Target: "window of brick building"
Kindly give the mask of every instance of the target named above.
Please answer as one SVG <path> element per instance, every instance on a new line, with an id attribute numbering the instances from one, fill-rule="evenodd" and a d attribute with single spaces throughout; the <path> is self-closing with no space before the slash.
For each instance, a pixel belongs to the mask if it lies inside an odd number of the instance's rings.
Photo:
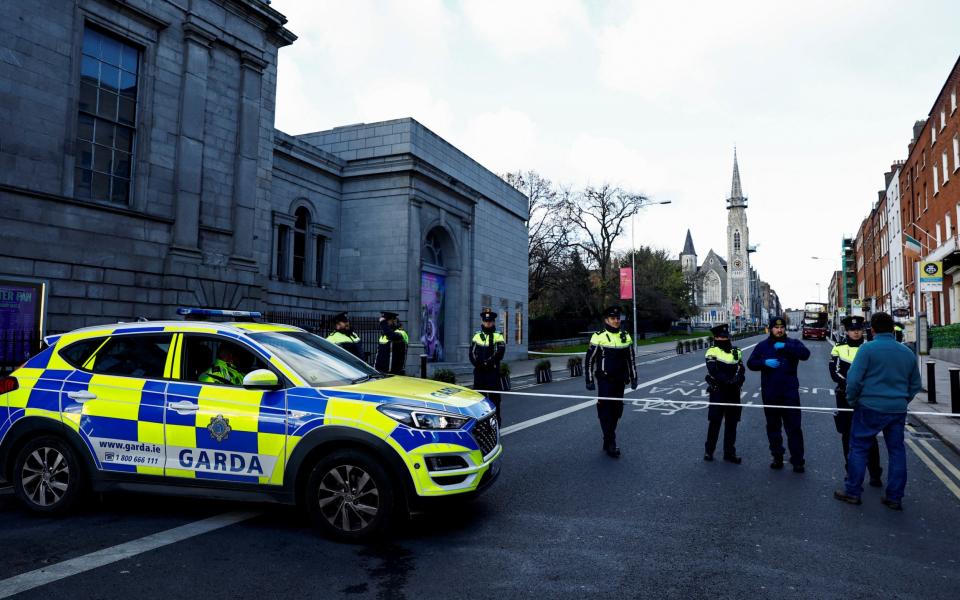
<path id="1" fill-rule="evenodd" d="M 936 128 L 931 122 L 931 146 L 935 144 L 936 142 Z"/>
<path id="2" fill-rule="evenodd" d="M 939 192 L 939 170 L 934 167 L 932 170 L 934 195 L 937 195 Z"/>
<path id="3" fill-rule="evenodd" d="M 140 50 L 107 33 L 88 27 L 84 29 L 81 63 L 81 77 L 78 112 L 77 157 L 75 172 L 75 197 L 108 201 L 120 204 L 129 204 L 136 125 L 138 77 Z"/>
<path id="4" fill-rule="evenodd" d="M 951 115 L 956 111 L 957 107 L 957 93 L 956 89 L 955 89 L 951 91 Z"/>
<path id="5" fill-rule="evenodd" d="M 960 169 L 960 136 L 955 135 L 953 139 L 953 148 L 954 170 Z"/>
<path id="6" fill-rule="evenodd" d="M 942 153 L 942 181 L 944 185 L 948 182 L 949 178 L 949 170 L 948 153 L 946 149 Z"/>
<path id="7" fill-rule="evenodd" d="M 946 111 L 947 110 L 943 109 L 940 112 L 940 130 L 942 131 L 946 126 Z"/>

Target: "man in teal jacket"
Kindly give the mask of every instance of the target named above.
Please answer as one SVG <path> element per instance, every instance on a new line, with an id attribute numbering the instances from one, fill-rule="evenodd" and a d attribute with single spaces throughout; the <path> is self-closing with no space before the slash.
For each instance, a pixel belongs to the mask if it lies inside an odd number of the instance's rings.
<path id="1" fill-rule="evenodd" d="M 861 346 L 847 374 L 846 396 L 848 403 L 854 408 L 845 489 L 834 492 L 835 499 L 857 505 L 861 504 L 862 485 L 871 444 L 878 433 L 883 432 L 888 454 L 888 479 L 886 493 L 881 499 L 884 505 L 895 510 L 902 510 L 902 500 L 906 483 L 906 457 L 904 439 L 907 405 L 922 387 L 916 356 L 904 345 L 897 343 L 894 333 L 894 321 L 890 315 L 881 312 L 873 315 L 871 325 L 875 335 L 874 341 Z"/>

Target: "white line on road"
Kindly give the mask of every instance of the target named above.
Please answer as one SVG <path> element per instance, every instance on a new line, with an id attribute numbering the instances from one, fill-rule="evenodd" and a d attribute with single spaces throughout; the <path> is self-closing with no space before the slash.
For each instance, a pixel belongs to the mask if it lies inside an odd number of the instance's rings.
<path id="1" fill-rule="evenodd" d="M 165 546 L 175 543 L 259 516 L 260 512 L 229 512 L 154 534 L 135 540 L 22 574 L 0 581 L 0 599 L 9 597 L 15 594 L 30 590 L 49 583 L 129 558 Z"/>
<path id="2" fill-rule="evenodd" d="M 567 415 L 597 404 L 596 398 L 591 400 L 584 402 L 512 425 L 502 428 L 500 434 L 503 436 Z M 682 374 L 706 367 L 704 363 L 687 368 L 638 384 L 637 390 L 654 385 Z M 756 344 L 743 348 L 743 350 L 749 349 L 756 345 Z M 624 395 L 631 393 L 636 390 L 627 390 Z"/>

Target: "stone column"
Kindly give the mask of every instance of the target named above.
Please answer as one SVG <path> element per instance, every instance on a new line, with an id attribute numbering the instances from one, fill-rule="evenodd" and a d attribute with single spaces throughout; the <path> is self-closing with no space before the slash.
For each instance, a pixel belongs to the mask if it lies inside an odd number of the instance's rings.
<path id="1" fill-rule="evenodd" d="M 408 284 L 407 296 L 408 312 L 406 323 L 407 331 L 410 338 L 410 343 L 407 358 L 408 373 L 411 368 L 418 368 L 420 356 L 424 351 L 424 347 L 420 339 L 422 325 L 420 317 L 421 300 L 420 295 L 420 283 L 422 256 L 423 236 L 421 228 L 423 200 L 411 194 L 408 213 L 408 252 L 407 256 Z"/>
<path id="2" fill-rule="evenodd" d="M 233 242 L 231 263 L 241 268 L 256 269 L 253 251 L 255 231 L 255 214 L 257 198 L 257 189 L 260 137 L 262 71 L 268 65 L 264 60 L 244 51 L 241 55 L 241 74 L 240 99 L 238 115 L 238 149 L 235 162 L 233 209 Z"/>
<path id="3" fill-rule="evenodd" d="M 278 280 L 287 281 L 292 278 L 293 268 L 293 231 L 295 220 L 293 216 L 275 212 L 273 214 L 274 240 L 274 245 L 271 250 L 272 254 L 273 273 L 275 274 Z M 286 230 L 284 233 L 285 263 L 282 273 L 279 267 L 277 258 L 279 249 L 281 232 L 279 228 L 286 225 Z"/>
<path id="4" fill-rule="evenodd" d="M 189 257 L 200 258 L 199 245 L 199 228 L 204 142 L 205 105 L 207 93 L 207 75 L 210 58 L 210 50 L 213 36 L 191 23 L 186 23 L 183 28 L 184 34 L 184 53 L 180 110 L 180 119 L 176 163 L 176 199 L 175 219 L 171 252 Z"/>

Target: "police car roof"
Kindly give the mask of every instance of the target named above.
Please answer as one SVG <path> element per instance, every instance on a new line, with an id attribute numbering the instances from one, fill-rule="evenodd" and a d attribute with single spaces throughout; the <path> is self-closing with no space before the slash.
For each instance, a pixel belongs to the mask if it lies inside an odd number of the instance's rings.
<path id="1" fill-rule="evenodd" d="M 61 335 L 49 335 L 45 339 L 49 345 L 56 343 L 61 337 L 68 336 L 74 340 L 97 334 L 108 335 L 113 334 L 167 332 L 229 333 L 243 335 L 253 333 L 282 331 L 295 332 L 305 330 L 291 325 L 268 323 L 242 322 L 175 321 L 141 321 L 136 322 L 97 325 L 76 329 Z"/>

